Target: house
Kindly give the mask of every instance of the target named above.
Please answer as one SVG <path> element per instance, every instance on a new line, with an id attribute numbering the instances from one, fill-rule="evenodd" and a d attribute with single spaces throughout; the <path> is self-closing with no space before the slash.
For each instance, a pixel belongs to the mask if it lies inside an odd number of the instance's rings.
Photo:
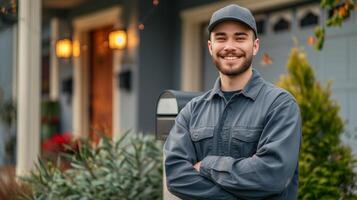
<path id="1" fill-rule="evenodd" d="M 70 1 L 54 0 L 18 0 L 19 22 L 0 30 L 0 84 L 6 98 L 18 99 L 18 120 L 17 124 L 18 140 L 18 174 L 23 174 L 33 167 L 32 163 L 39 151 L 40 123 L 39 102 L 43 99 L 58 101 L 60 106 L 60 132 L 70 132 L 76 136 L 91 136 L 91 127 L 104 130 L 115 138 L 127 130 L 147 133 L 154 132 L 155 109 L 158 96 L 164 89 L 173 89 L 191 91 L 209 90 L 217 76 L 206 47 L 208 35 L 206 29 L 211 13 L 217 9 L 231 3 L 236 3 L 250 8 L 256 17 L 261 45 L 260 52 L 255 59 L 254 65 L 267 81 L 276 81 L 285 71 L 285 64 L 296 39 L 303 46 L 311 63 L 315 68 L 318 79 L 323 82 L 333 80 L 333 96 L 341 106 L 341 114 L 346 121 L 346 133 L 342 139 L 352 147 L 356 147 L 356 138 L 350 137 L 357 134 L 357 85 L 357 58 L 355 54 L 357 47 L 357 19 L 356 12 L 352 13 L 341 28 L 328 29 L 324 50 L 319 53 L 305 42 L 313 35 L 314 26 L 325 23 L 328 12 L 320 8 L 318 1 L 306 0 L 267 0 L 261 1 L 239 0 L 108 0 L 74 0 Z M 125 30 L 127 37 L 126 48 L 121 50 L 110 50 L 108 42 L 108 34 L 117 29 Z M 78 47 L 70 58 L 57 58 L 55 49 L 56 42 L 65 37 Z"/>

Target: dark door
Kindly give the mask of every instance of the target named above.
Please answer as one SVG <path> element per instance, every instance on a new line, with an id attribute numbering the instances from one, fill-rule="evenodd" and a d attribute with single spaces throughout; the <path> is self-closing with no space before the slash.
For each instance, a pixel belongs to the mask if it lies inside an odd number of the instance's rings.
<path id="1" fill-rule="evenodd" d="M 112 29 L 112 27 L 104 27 L 90 32 L 90 39 L 91 43 L 90 54 L 90 123 L 91 137 L 93 141 L 97 141 L 98 138 L 95 132 L 99 132 L 111 136 L 112 134 L 112 106 L 113 96 L 112 92 L 113 78 L 113 56 L 112 52 L 109 48 L 108 37 L 109 33 Z"/>

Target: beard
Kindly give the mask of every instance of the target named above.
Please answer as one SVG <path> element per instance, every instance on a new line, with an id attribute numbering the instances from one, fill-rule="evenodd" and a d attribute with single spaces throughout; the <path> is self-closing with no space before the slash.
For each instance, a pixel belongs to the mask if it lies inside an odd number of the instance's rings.
<path id="1" fill-rule="evenodd" d="M 247 71 L 250 67 L 252 63 L 253 56 L 252 54 L 248 55 L 244 53 L 240 55 L 239 54 L 239 59 L 242 59 L 242 62 L 237 65 L 238 64 L 232 65 L 228 65 L 224 63 L 220 62 L 219 57 L 220 59 L 220 55 L 219 55 L 215 58 L 213 58 L 213 61 L 218 71 L 224 75 L 232 77 L 240 75 Z"/>

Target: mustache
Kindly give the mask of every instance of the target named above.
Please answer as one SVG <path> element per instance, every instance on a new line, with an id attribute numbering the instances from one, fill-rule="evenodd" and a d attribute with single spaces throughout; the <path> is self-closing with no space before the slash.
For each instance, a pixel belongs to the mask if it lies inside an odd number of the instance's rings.
<path id="1" fill-rule="evenodd" d="M 242 52 L 219 52 L 218 55 L 222 57 L 229 56 L 230 56 L 245 57 L 246 55 L 246 53 Z"/>

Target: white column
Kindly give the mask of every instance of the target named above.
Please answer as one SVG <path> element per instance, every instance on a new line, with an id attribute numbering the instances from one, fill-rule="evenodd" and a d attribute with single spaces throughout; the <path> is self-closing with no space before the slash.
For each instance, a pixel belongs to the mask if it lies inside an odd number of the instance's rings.
<path id="1" fill-rule="evenodd" d="M 81 56 L 73 58 L 73 111 L 72 109 L 73 117 L 73 132 L 74 136 L 78 138 L 82 136 L 84 136 L 83 129 L 83 125 L 82 112 L 83 114 L 82 105 L 83 101 L 81 93 L 83 90 L 83 76 L 81 75 L 82 71 L 81 64 L 81 58 L 83 53 L 82 51 L 80 52 Z M 75 30 L 73 37 L 73 41 L 79 41 L 80 39 L 80 32 L 76 31 Z M 80 40 L 80 45 L 84 45 L 81 42 Z"/>
<path id="2" fill-rule="evenodd" d="M 19 22 L 18 26 L 19 36 L 18 40 L 19 44 L 18 53 L 18 77 L 18 97 L 17 136 L 17 158 L 16 175 L 21 176 L 29 174 L 30 170 L 34 169 L 35 164 L 39 153 L 40 141 L 40 72 L 41 74 L 40 51 L 41 23 L 41 0 L 19 0 Z"/>
<path id="3" fill-rule="evenodd" d="M 53 100 L 58 100 L 59 96 L 59 67 L 58 58 L 56 57 L 55 48 L 56 41 L 58 40 L 59 32 L 59 22 L 58 18 L 53 18 L 50 23 L 51 29 L 51 41 L 50 46 L 51 44 L 50 51 L 50 99 Z"/>
<path id="4" fill-rule="evenodd" d="M 201 34 L 200 27 L 200 23 L 187 21 L 183 21 L 183 25 L 182 36 L 183 34 L 182 47 L 181 52 L 183 57 L 182 61 L 181 76 L 181 90 L 188 91 L 200 91 L 202 88 L 202 65 L 201 61 L 202 55 L 201 44 L 199 39 Z"/>
<path id="5" fill-rule="evenodd" d="M 120 71 L 122 66 L 121 65 L 122 60 L 123 56 L 123 52 L 121 51 L 114 51 L 113 54 L 113 83 L 112 87 L 113 95 L 113 117 L 112 122 L 113 128 L 112 133 L 112 137 L 114 141 L 118 140 L 122 135 L 123 137 L 123 132 L 121 132 L 120 115 L 121 110 L 120 109 L 120 90 L 118 87 L 119 79 L 117 75 Z"/>
<path id="6" fill-rule="evenodd" d="M 74 87 L 73 96 L 73 133 L 75 137 L 87 137 L 89 134 L 89 76 L 89 61 L 88 44 L 89 38 L 88 40 L 88 35 L 80 31 L 75 31 L 73 35 L 73 41 L 79 41 L 81 48 L 80 56 L 73 58 L 73 89 Z"/>

